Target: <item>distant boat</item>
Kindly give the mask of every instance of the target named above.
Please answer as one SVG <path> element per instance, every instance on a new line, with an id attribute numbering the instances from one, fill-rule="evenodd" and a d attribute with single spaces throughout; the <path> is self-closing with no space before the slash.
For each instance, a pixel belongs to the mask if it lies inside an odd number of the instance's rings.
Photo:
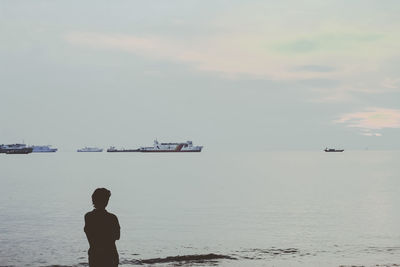
<path id="1" fill-rule="evenodd" d="M 46 145 L 42 146 L 33 146 L 33 151 L 31 152 L 36 153 L 44 153 L 55 152 L 59 149 L 55 148 L 51 148 L 51 146 L 49 145 Z"/>
<path id="2" fill-rule="evenodd" d="M 342 152 L 345 150 L 343 149 L 339 149 L 325 148 L 324 151 L 327 152 Z"/>
<path id="3" fill-rule="evenodd" d="M 16 143 L 18 144 L 0 145 L 0 153 L 13 154 L 27 154 L 32 153 L 33 148 L 31 147 L 27 147 L 26 144 L 20 144 Z"/>
<path id="4" fill-rule="evenodd" d="M 77 152 L 102 152 L 103 150 L 102 148 L 92 147 L 83 147 L 85 148 L 78 149 Z"/>
<path id="5" fill-rule="evenodd" d="M 107 148 L 107 152 L 140 152 L 139 149 L 118 149 L 112 146 L 108 149 Z"/>

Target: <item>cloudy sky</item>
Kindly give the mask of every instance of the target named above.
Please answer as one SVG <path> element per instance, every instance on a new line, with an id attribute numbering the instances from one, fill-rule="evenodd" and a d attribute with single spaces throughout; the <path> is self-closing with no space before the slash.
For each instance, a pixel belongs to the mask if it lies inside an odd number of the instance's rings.
<path id="1" fill-rule="evenodd" d="M 26 1 L 2 0 L 0 4 L 0 143 L 19 142 L 23 140 L 29 144 L 52 144 L 66 150 L 73 150 L 84 145 L 133 147 L 152 144 L 154 138 L 163 141 L 177 141 L 192 140 L 212 151 L 233 150 L 253 151 L 268 150 L 318 150 L 330 146 L 348 149 L 400 149 L 400 2 L 396 0 L 287 0 L 277 1 L 233 0 L 77 1 Z"/>

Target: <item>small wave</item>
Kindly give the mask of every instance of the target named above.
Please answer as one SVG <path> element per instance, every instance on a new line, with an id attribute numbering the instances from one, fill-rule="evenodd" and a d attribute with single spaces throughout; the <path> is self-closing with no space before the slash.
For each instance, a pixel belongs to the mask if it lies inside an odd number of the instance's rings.
<path id="1" fill-rule="evenodd" d="M 53 265 L 41 266 L 44 267 L 78 267 L 89 266 L 89 264 L 87 263 L 79 263 L 75 265 Z"/>
<path id="2" fill-rule="evenodd" d="M 308 253 L 300 253 L 300 250 L 296 248 L 279 248 L 271 247 L 273 248 L 263 249 L 257 248 L 251 249 L 247 249 L 235 252 L 238 253 L 241 259 L 242 258 L 248 260 L 257 260 L 264 259 L 267 257 L 291 256 L 300 256 L 311 255 Z"/>
<path id="3" fill-rule="evenodd" d="M 400 264 L 377 264 L 373 265 L 368 265 L 371 267 L 399 267 L 400 265 Z M 365 265 L 341 265 L 338 267 L 368 267 Z"/>
<path id="4" fill-rule="evenodd" d="M 171 256 L 163 258 L 156 258 L 137 260 L 125 260 L 120 263 L 123 264 L 131 264 L 136 265 L 151 264 L 168 263 L 172 263 L 180 265 L 191 264 L 202 264 L 206 263 L 210 264 L 214 263 L 218 263 L 219 260 L 236 260 L 236 258 L 227 255 L 223 255 L 211 253 L 209 254 L 199 254 L 191 255 L 175 256 Z"/>
<path id="5" fill-rule="evenodd" d="M 400 247 L 381 247 L 371 246 L 364 249 L 365 252 L 372 253 L 383 253 L 399 253 L 400 251 Z"/>
<path id="6" fill-rule="evenodd" d="M 279 249 L 281 248 L 271 248 L 267 249 L 252 249 L 242 252 L 254 252 L 262 254 L 275 255 L 282 255 L 293 254 L 297 254 L 300 252 L 299 249 L 293 248 Z"/>

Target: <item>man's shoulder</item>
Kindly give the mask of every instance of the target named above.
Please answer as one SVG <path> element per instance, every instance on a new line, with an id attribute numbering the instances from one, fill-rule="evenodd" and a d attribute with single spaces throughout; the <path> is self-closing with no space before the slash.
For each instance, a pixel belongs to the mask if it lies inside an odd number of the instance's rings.
<path id="1" fill-rule="evenodd" d="M 117 216 L 115 214 L 108 212 L 107 212 L 109 216 L 113 218 L 113 219 L 117 219 Z"/>
<path id="2" fill-rule="evenodd" d="M 90 217 L 94 215 L 94 210 L 88 212 L 83 216 L 86 218 Z"/>
<path id="3" fill-rule="evenodd" d="M 108 216 L 110 220 L 113 224 L 118 226 L 119 228 L 119 223 L 118 219 L 116 215 L 112 213 L 108 213 Z"/>
<path id="4" fill-rule="evenodd" d="M 89 218 L 99 217 L 99 216 L 104 218 L 105 217 L 112 218 L 110 219 L 119 221 L 118 220 L 117 216 L 112 213 L 111 213 L 107 211 L 101 211 L 101 212 L 94 210 L 87 212 L 84 217 L 86 218 L 84 219 L 91 219 Z"/>

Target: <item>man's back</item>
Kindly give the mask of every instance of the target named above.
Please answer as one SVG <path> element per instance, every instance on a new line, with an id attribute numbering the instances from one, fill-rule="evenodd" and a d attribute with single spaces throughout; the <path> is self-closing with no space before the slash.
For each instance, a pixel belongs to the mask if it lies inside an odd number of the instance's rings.
<path id="1" fill-rule="evenodd" d="M 120 228 L 117 217 L 113 214 L 109 213 L 105 210 L 96 210 L 96 209 L 85 214 L 85 229 L 84 229 L 89 241 L 90 247 L 97 248 L 115 248 L 115 240 L 118 240 L 120 236 Z"/>
<path id="2" fill-rule="evenodd" d="M 115 243 L 120 237 L 120 226 L 117 217 L 113 214 L 106 212 L 105 207 L 108 202 L 108 198 L 110 194 L 108 190 L 104 189 L 98 189 L 102 194 L 102 191 L 106 192 L 106 200 L 99 201 L 95 191 L 92 197 L 95 208 L 94 210 L 85 214 L 85 224 L 84 228 L 90 247 L 88 252 L 89 256 L 89 267 L 113 267 L 119 265 L 119 258 Z"/>

